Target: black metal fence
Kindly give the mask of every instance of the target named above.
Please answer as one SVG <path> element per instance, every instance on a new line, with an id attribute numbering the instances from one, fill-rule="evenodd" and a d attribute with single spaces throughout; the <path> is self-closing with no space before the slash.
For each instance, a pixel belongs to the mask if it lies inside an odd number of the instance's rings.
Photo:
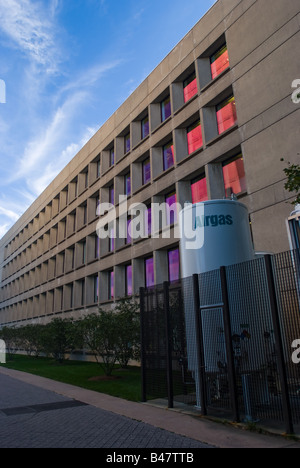
<path id="1" fill-rule="evenodd" d="M 142 347 L 142 397 L 144 401 L 152 399 L 168 399 L 168 407 L 173 407 L 175 402 L 198 407 L 202 414 L 219 415 L 223 418 L 273 424 L 289 433 L 294 433 L 294 424 L 300 424 L 300 367 L 297 341 L 300 337 L 300 250 L 271 256 L 263 256 L 252 261 L 193 276 L 173 284 L 166 283 L 149 289 L 141 289 Z"/>

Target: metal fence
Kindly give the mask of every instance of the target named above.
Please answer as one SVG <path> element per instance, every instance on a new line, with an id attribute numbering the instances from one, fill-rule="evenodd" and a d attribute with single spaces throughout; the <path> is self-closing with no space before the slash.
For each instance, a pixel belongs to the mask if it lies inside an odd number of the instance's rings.
<path id="1" fill-rule="evenodd" d="M 174 284 L 167 283 L 148 289 L 141 289 L 142 379 L 143 401 L 154 399 L 167 399 L 169 407 L 173 407 L 175 402 L 198 407 L 202 414 L 219 415 L 223 418 L 276 425 L 288 433 L 293 433 L 295 424 L 300 424 L 300 365 L 291 356 L 298 351 L 291 346 L 300 336 L 300 250 L 271 256 L 263 256 L 252 261 L 193 276 Z"/>

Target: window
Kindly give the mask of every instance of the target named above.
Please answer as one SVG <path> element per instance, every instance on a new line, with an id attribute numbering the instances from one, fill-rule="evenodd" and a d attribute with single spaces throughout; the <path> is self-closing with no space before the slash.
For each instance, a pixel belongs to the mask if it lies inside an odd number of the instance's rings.
<path id="1" fill-rule="evenodd" d="M 115 248 L 115 232 L 114 228 L 110 228 L 109 231 L 109 253 L 114 252 Z"/>
<path id="2" fill-rule="evenodd" d="M 199 119 L 198 121 L 189 127 L 187 129 L 188 150 L 188 154 L 192 153 L 203 146 L 202 131 L 201 123 Z"/>
<path id="3" fill-rule="evenodd" d="M 114 199 L 114 187 L 113 185 L 109 187 L 109 203 L 112 205 L 114 205 L 115 200 Z"/>
<path id="4" fill-rule="evenodd" d="M 128 265 L 127 267 L 126 265 L 126 274 L 125 278 L 126 286 L 126 295 L 128 296 L 132 296 L 133 292 L 133 278 L 132 265 Z"/>
<path id="5" fill-rule="evenodd" d="M 214 79 L 218 76 L 229 67 L 229 61 L 227 45 L 225 45 L 220 49 L 212 56 L 211 57 L 211 67 L 212 79 Z"/>
<path id="6" fill-rule="evenodd" d="M 86 262 L 86 255 L 87 245 L 85 240 L 83 243 L 82 241 L 82 264 L 85 264 Z"/>
<path id="7" fill-rule="evenodd" d="M 110 167 L 114 166 L 115 160 L 115 152 L 113 147 L 110 151 Z"/>
<path id="8" fill-rule="evenodd" d="M 153 257 L 152 257 L 145 260 L 145 274 L 146 286 L 147 288 L 150 287 L 154 286 L 155 283 L 154 278 L 154 261 Z"/>
<path id="9" fill-rule="evenodd" d="M 185 104 L 187 102 L 198 93 L 197 84 L 196 74 L 194 72 L 190 77 L 183 82 L 184 94 L 184 100 Z"/>
<path id="10" fill-rule="evenodd" d="M 231 194 L 239 194 L 246 191 L 246 181 L 245 174 L 244 163 L 242 155 L 238 155 L 235 159 L 228 162 L 223 165 L 223 173 L 226 196 L 231 196 Z"/>
<path id="11" fill-rule="evenodd" d="M 127 230 L 126 245 L 128 245 L 132 243 L 131 230 L 131 218 L 128 218 L 127 221 Z"/>
<path id="12" fill-rule="evenodd" d="M 97 236 L 95 236 L 95 258 L 98 259 L 100 258 L 100 238 Z"/>
<path id="13" fill-rule="evenodd" d="M 170 97 L 169 95 L 166 99 L 161 102 L 161 122 L 163 122 L 168 119 L 171 115 L 171 102 Z"/>
<path id="14" fill-rule="evenodd" d="M 126 136 L 125 134 L 124 141 L 124 146 L 125 144 L 124 151 L 126 155 L 130 150 L 131 148 L 130 134 L 129 132 Z"/>
<path id="15" fill-rule="evenodd" d="M 99 297 L 99 278 L 100 277 L 96 276 L 94 278 L 94 303 L 98 303 Z"/>
<path id="16" fill-rule="evenodd" d="M 163 165 L 164 171 L 174 166 L 174 149 L 173 142 L 169 142 L 169 143 L 163 146 Z"/>
<path id="17" fill-rule="evenodd" d="M 142 139 L 146 138 L 149 134 L 150 133 L 149 122 L 149 116 L 146 116 L 141 122 L 141 127 Z"/>
<path id="18" fill-rule="evenodd" d="M 100 158 L 97 162 L 97 178 L 100 178 L 101 173 L 101 169 Z"/>
<path id="19" fill-rule="evenodd" d="M 169 276 L 169 280 L 170 282 L 177 281 L 180 279 L 180 263 L 179 248 L 171 250 L 168 253 L 168 260 Z"/>
<path id="20" fill-rule="evenodd" d="M 151 169 L 150 160 L 148 157 L 143 163 L 143 185 L 145 185 L 151 182 Z"/>
<path id="21" fill-rule="evenodd" d="M 151 235 L 152 227 L 152 212 L 151 205 L 149 208 L 148 206 L 145 212 L 145 235 L 146 237 Z"/>
<path id="22" fill-rule="evenodd" d="M 224 101 L 219 105 L 217 107 L 217 116 L 218 130 L 219 134 L 221 134 L 236 124 L 237 120 L 236 107 L 235 100 L 234 96 L 231 96 L 231 97 Z"/>
<path id="23" fill-rule="evenodd" d="M 81 294 L 81 306 L 84 306 L 85 304 L 85 280 L 83 280 L 80 282 Z"/>
<path id="24" fill-rule="evenodd" d="M 132 195 L 131 194 L 131 177 L 129 172 L 128 174 L 126 174 L 124 178 L 125 186 L 125 194 L 128 196 Z"/>
<path id="25" fill-rule="evenodd" d="M 208 200 L 207 183 L 205 176 L 200 178 L 195 180 L 191 182 L 192 196 L 192 202 L 193 204 L 206 201 Z"/>
<path id="26" fill-rule="evenodd" d="M 177 221 L 177 205 L 176 207 L 177 200 L 177 196 L 175 192 L 173 192 L 165 196 L 165 201 L 167 205 L 169 213 L 167 213 L 167 221 L 169 221 L 169 224 L 172 225 L 176 223 Z"/>
<path id="27" fill-rule="evenodd" d="M 109 275 L 108 278 L 108 299 L 110 300 L 114 299 L 114 271 L 110 271 L 108 275 Z"/>

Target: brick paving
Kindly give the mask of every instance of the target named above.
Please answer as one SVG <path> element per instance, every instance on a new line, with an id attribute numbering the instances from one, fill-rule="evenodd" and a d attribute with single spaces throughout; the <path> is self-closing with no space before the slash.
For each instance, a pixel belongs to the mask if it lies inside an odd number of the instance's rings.
<path id="1" fill-rule="evenodd" d="M 211 446 L 189 438 L 152 426 L 148 424 L 100 409 L 90 405 L 80 403 L 50 391 L 20 381 L 4 375 L 0 374 L 0 448 L 139 448 L 181 449 L 208 448 Z"/>

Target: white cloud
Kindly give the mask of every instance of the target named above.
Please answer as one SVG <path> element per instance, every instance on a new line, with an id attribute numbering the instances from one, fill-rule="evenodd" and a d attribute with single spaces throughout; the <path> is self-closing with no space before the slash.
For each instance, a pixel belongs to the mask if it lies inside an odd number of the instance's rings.
<path id="1" fill-rule="evenodd" d="M 58 56 L 58 49 L 55 43 L 55 32 L 56 28 L 47 9 L 41 5 L 41 3 L 30 0 L 0 0 L 0 29 L 11 39 L 12 43 L 29 56 L 32 61 L 46 68 L 47 72 L 55 72 L 57 68 Z M 50 5 L 53 15 L 57 7 L 57 2 L 53 0 Z"/>
<path id="2" fill-rule="evenodd" d="M 0 215 L 4 215 L 5 217 L 10 219 L 11 220 L 15 222 L 18 220 L 20 215 L 11 210 L 4 207 L 0 205 Z"/>

